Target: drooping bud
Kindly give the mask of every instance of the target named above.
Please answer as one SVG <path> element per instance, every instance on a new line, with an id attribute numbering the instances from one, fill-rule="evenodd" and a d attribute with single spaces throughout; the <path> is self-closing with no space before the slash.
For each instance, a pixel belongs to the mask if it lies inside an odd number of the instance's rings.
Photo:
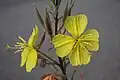
<path id="1" fill-rule="evenodd" d="M 44 75 L 39 79 L 42 80 L 66 80 L 66 76 L 62 75 L 64 74 L 56 73 L 49 73 Z"/>

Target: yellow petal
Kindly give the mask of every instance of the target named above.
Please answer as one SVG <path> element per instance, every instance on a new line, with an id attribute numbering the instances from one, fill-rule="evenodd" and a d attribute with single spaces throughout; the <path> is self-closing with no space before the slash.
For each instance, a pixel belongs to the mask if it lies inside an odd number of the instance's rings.
<path id="1" fill-rule="evenodd" d="M 80 38 L 81 39 L 84 46 L 87 47 L 88 50 L 93 51 L 97 51 L 99 48 L 99 35 L 98 31 L 94 29 L 91 29 L 89 30 L 84 33 L 83 34 Z"/>
<path id="2" fill-rule="evenodd" d="M 73 50 L 69 55 L 70 63 L 74 66 L 80 65 L 80 55 L 79 57 L 80 50 L 79 46 L 76 46 L 74 50 L 73 48 Z"/>
<path id="3" fill-rule="evenodd" d="M 31 72 L 32 69 L 36 66 L 37 60 L 37 52 L 33 49 L 32 49 L 29 54 L 28 57 L 26 64 L 26 70 L 27 72 Z"/>
<path id="4" fill-rule="evenodd" d="M 64 25 L 68 32 L 72 34 L 72 36 L 77 37 L 79 37 L 84 31 L 88 23 L 87 16 L 84 14 L 79 14 L 79 15 L 66 17 L 68 18 L 65 20 L 65 24 Z"/>
<path id="5" fill-rule="evenodd" d="M 56 49 L 56 52 L 57 56 L 62 57 L 63 57 L 67 56 L 72 49 L 75 41 L 74 40 L 72 37 L 65 35 L 60 34 L 56 35 L 52 40 L 52 44 L 53 43 Z"/>
<path id="6" fill-rule="evenodd" d="M 89 63 L 90 62 L 90 58 L 91 56 L 85 47 L 77 45 L 75 49 L 71 52 L 69 56 L 70 62 L 73 66 L 84 65 Z"/>
<path id="7" fill-rule="evenodd" d="M 85 65 L 89 63 L 91 58 L 91 55 L 88 51 L 84 46 L 81 46 L 80 49 L 81 62 L 81 64 Z"/>
<path id="8" fill-rule="evenodd" d="M 27 47 L 25 48 L 24 48 L 23 52 L 21 54 L 21 67 L 25 64 L 29 53 L 29 48 Z"/>
<path id="9" fill-rule="evenodd" d="M 33 28 L 33 31 L 28 41 L 28 46 L 32 46 L 31 47 L 34 45 L 35 45 L 36 40 L 37 42 L 38 36 L 38 31 L 39 33 L 38 28 L 35 24 L 35 28 Z"/>
<path id="10" fill-rule="evenodd" d="M 38 26 L 36 25 L 35 24 L 35 29 L 36 33 L 35 37 L 35 41 L 37 41 L 39 32 Z"/>

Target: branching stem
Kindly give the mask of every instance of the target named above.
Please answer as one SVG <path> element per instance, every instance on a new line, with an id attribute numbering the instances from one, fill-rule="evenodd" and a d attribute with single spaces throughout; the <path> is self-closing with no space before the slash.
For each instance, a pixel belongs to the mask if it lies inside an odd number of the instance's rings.
<path id="1" fill-rule="evenodd" d="M 56 15 L 55 20 L 55 35 L 59 34 L 58 33 L 58 20 L 59 22 L 58 15 L 58 8 L 56 8 L 55 13 L 56 13 L 55 17 Z M 63 62 L 62 58 L 58 57 L 59 62 L 60 66 L 59 66 L 63 74 L 67 77 L 65 69 L 64 68 Z M 68 80 L 67 78 L 65 79 Z"/>
<path id="2" fill-rule="evenodd" d="M 60 66 L 60 64 L 56 61 L 54 60 L 50 57 L 44 53 L 38 50 L 36 51 L 38 52 L 51 61 L 58 66 Z"/>

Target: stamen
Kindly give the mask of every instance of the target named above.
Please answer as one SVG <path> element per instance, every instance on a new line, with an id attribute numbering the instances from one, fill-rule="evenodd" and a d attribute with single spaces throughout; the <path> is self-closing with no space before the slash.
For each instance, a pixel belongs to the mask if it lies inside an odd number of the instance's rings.
<path id="1" fill-rule="evenodd" d="M 92 34 L 89 34 L 84 37 L 85 38 L 86 38 L 90 36 L 92 36 Z"/>
<path id="2" fill-rule="evenodd" d="M 13 53 L 16 53 L 22 51 L 22 49 L 20 50 L 18 50 Z"/>
<path id="3" fill-rule="evenodd" d="M 26 45 L 25 43 L 17 42 L 16 43 L 16 44 L 21 46 Z"/>
<path id="4" fill-rule="evenodd" d="M 85 42 L 82 43 L 85 43 L 87 45 L 93 46 L 89 43 Z"/>
<path id="5" fill-rule="evenodd" d="M 9 43 L 8 45 L 7 43 L 6 48 L 9 49 L 10 47 Z"/>
<path id="6" fill-rule="evenodd" d="M 26 42 L 21 36 L 17 37 L 24 43 L 26 43 Z"/>

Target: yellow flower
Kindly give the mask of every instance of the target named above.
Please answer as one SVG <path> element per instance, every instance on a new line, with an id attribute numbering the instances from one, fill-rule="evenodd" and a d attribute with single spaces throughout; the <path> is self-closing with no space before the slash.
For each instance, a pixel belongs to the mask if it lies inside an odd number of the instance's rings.
<path id="1" fill-rule="evenodd" d="M 94 29 L 90 29 L 85 32 L 83 31 L 85 30 L 88 23 L 88 20 L 86 15 L 84 14 L 80 14 L 75 16 L 70 16 L 65 20 L 65 24 L 64 25 L 66 29 L 72 36 L 65 35 L 61 34 L 59 34 L 54 37 L 53 36 L 52 43 L 53 43 L 55 48 L 56 48 L 56 53 L 59 57 L 63 57 L 68 56 L 71 64 L 74 66 L 82 65 L 82 64 L 84 65 L 89 63 L 90 61 L 91 55 L 89 51 L 97 51 L 99 48 L 99 35 L 98 31 Z"/>
<path id="2" fill-rule="evenodd" d="M 36 66 L 37 60 L 37 52 L 34 47 L 35 47 L 35 44 L 38 38 L 38 31 L 39 33 L 38 28 L 35 24 L 35 28 L 34 26 L 33 31 L 28 41 L 28 43 L 21 37 L 19 36 L 18 38 L 22 41 L 20 42 L 16 42 L 16 45 L 13 46 L 15 46 L 14 49 L 19 49 L 14 53 L 21 51 L 22 51 L 21 56 L 21 67 L 25 65 L 26 63 L 26 70 L 27 72 L 31 72 L 32 69 Z"/>

